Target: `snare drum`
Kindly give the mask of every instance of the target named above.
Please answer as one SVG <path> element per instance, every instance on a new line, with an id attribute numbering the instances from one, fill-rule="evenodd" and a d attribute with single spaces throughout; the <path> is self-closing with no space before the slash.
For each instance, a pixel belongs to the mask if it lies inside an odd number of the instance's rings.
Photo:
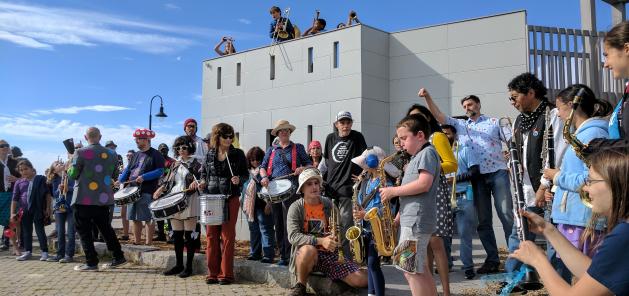
<path id="1" fill-rule="evenodd" d="M 150 203 L 149 208 L 151 211 L 152 215 L 155 220 L 164 220 L 174 215 L 183 211 L 187 208 L 188 204 L 188 199 L 185 193 L 181 192 L 176 192 L 167 195 L 161 198 Z"/>
<path id="2" fill-rule="evenodd" d="M 279 203 L 291 198 L 294 194 L 295 189 L 291 181 L 286 179 L 276 180 L 270 181 L 267 187 L 263 187 L 258 194 L 259 197 L 268 200 L 272 203 Z"/>
<path id="3" fill-rule="evenodd" d="M 132 203 L 140 199 L 141 195 L 141 191 L 139 186 L 129 186 L 121 189 L 114 194 L 114 204 L 120 206 Z"/>
<path id="4" fill-rule="evenodd" d="M 220 225 L 224 222 L 225 214 L 225 204 L 228 197 L 227 195 L 213 194 L 208 194 L 199 196 L 200 204 L 200 212 L 199 214 L 200 218 L 199 223 L 205 225 Z"/>

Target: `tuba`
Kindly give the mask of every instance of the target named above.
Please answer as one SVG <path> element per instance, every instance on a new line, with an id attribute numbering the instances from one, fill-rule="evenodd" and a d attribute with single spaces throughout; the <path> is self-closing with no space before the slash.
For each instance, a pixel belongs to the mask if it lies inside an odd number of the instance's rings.
<path id="1" fill-rule="evenodd" d="M 578 107 L 581 102 L 582 96 L 586 90 L 584 88 L 580 88 L 577 92 L 573 99 L 572 104 L 572 109 L 569 115 L 564 124 L 563 129 L 563 136 L 566 142 L 571 145 L 575 152 L 576 156 L 580 159 L 587 165 L 589 165 L 585 154 L 586 148 L 587 150 L 587 145 L 583 144 L 571 131 L 571 127 L 574 114 L 575 111 Z M 591 201 L 589 196 L 583 189 L 583 184 L 578 190 L 581 201 L 587 208 L 592 208 Z"/>
<path id="2" fill-rule="evenodd" d="M 354 260 L 356 263 L 361 264 L 364 262 L 364 243 L 362 233 L 362 225 L 360 220 L 354 220 L 354 225 L 348 228 L 345 234 L 346 239 L 349 241 L 351 251 L 352 251 Z M 353 185 L 353 193 L 352 200 L 354 208 L 359 208 L 358 199 L 357 199 L 361 184 L 366 174 L 366 171 L 363 171 L 358 178 L 357 182 Z"/>
<path id="3" fill-rule="evenodd" d="M 382 218 L 378 214 L 378 208 L 371 208 L 365 215 L 364 220 L 371 223 L 372 231 L 376 249 L 380 256 L 390 256 L 392 255 L 396 245 L 396 232 L 394 228 L 394 223 L 389 201 L 382 202 Z M 377 169 L 377 173 L 380 179 L 380 187 L 386 186 L 387 175 L 384 168 L 387 163 L 403 163 L 403 159 L 405 156 L 405 151 L 399 151 L 383 159 L 379 164 Z"/>

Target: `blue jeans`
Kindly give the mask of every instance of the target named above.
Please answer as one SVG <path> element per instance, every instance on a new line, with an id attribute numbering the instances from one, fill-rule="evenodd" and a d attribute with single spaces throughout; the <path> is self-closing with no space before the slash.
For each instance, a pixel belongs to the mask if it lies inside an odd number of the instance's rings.
<path id="1" fill-rule="evenodd" d="M 24 211 L 21 222 L 21 235 L 24 240 L 24 249 L 28 252 L 32 252 L 32 240 L 33 224 L 40 246 L 41 252 L 48 252 L 47 239 L 44 226 L 44 222 L 43 217 L 40 219 L 34 219 L 34 216 L 28 211 Z"/>
<path id="2" fill-rule="evenodd" d="M 275 252 L 275 248 L 274 225 L 272 211 L 268 216 L 264 212 L 264 207 L 259 208 L 257 206 L 255 209 L 254 221 L 249 222 L 250 240 L 250 251 L 249 256 L 257 258 L 263 257 L 272 260 L 274 259 Z"/>
<path id="3" fill-rule="evenodd" d="M 518 224 L 514 223 L 511 234 L 508 241 L 508 249 L 510 254 L 514 252 L 519 246 L 520 240 L 518 237 L 517 229 L 517 225 Z M 523 263 L 513 258 L 508 258 L 505 262 L 505 270 L 508 272 L 513 272 L 518 270 Z M 527 207 L 527 211 L 535 213 L 543 217 L 544 212 L 544 208 L 534 207 Z M 536 235 L 529 231 L 526 235 L 528 238 L 528 240 L 535 241 Z"/>
<path id="4" fill-rule="evenodd" d="M 555 255 L 557 255 L 556 251 L 550 243 L 548 243 L 547 246 L 547 255 L 549 260 L 551 264 L 557 272 L 567 283 L 571 283 L 572 281 L 572 274 L 571 272 L 564 263 L 561 258 L 559 258 Z"/>
<path id="5" fill-rule="evenodd" d="M 57 257 L 74 257 L 75 253 L 75 238 L 76 232 L 73 214 L 69 208 L 65 213 L 55 213 L 56 226 L 58 241 Z M 66 228 L 67 230 L 67 246 L 66 243 Z"/>
<path id="6" fill-rule="evenodd" d="M 474 206 L 475 204 L 478 220 L 478 226 L 477 231 L 482 244 L 487 254 L 486 263 L 490 262 L 498 264 L 499 260 L 497 245 L 492 224 L 492 206 L 491 197 L 494 196 L 494 205 L 497 214 L 502 224 L 506 241 L 509 240 L 513 226 L 512 196 L 511 196 L 509 176 L 507 170 L 499 170 L 493 173 L 481 174 L 474 186 Z"/>
<path id="7" fill-rule="evenodd" d="M 462 270 L 468 270 L 473 269 L 474 265 L 472 254 L 472 241 L 474 233 L 478 224 L 478 222 L 474 205 L 473 198 L 467 198 L 464 196 L 457 196 L 457 206 L 454 210 L 454 216 L 456 220 L 457 229 L 460 239 L 460 259 L 463 264 Z"/>
<path id="8" fill-rule="evenodd" d="M 381 296 L 385 295 L 385 281 L 378 254 L 375 245 L 375 243 L 370 232 L 366 232 L 364 237 L 364 241 L 367 245 L 367 256 L 368 278 L 368 293 L 378 295 L 376 296 Z"/>

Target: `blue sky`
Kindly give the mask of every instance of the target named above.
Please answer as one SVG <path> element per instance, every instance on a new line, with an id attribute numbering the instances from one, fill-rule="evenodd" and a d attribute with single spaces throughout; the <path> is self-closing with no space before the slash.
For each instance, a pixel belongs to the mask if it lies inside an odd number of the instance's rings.
<path id="1" fill-rule="evenodd" d="M 0 134 L 0 138 L 20 147 L 42 173 L 46 166 L 64 152 L 61 140 L 70 137 L 80 140 L 86 127 L 94 125 L 102 127 L 103 141 L 113 139 L 119 144 L 118 151 L 123 153 L 135 146 L 130 133 L 136 128 L 148 126 L 149 99 L 156 94 L 162 95 L 168 118 L 162 122 L 153 120 L 153 128 L 158 134 L 154 147 L 160 142 L 172 143 L 175 136 L 182 133 L 182 122 L 189 117 L 200 118 L 201 61 L 214 57 L 213 47 L 223 35 L 234 36 L 237 50 L 268 45 L 269 8 L 274 5 L 291 7 L 290 19 L 304 31 L 311 24 L 315 9 L 319 9 L 330 27 L 346 20 L 348 11 L 354 9 L 363 23 L 389 32 L 518 10 L 527 10 L 528 24 L 574 28 L 580 28 L 579 0 L 545 1 L 534 0 L 401 1 L 97 1 L 72 0 L 50 1 L 0 1 Z M 599 0 L 597 5 L 598 30 L 607 30 L 610 25 L 610 7 Z M 154 104 L 154 111 L 158 110 L 159 104 Z"/>

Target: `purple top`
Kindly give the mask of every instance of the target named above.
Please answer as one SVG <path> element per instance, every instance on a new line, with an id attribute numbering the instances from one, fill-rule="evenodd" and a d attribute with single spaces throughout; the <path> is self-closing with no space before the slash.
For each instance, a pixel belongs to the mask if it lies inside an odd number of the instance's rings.
<path id="1" fill-rule="evenodd" d="M 29 185 L 30 183 L 31 185 L 32 181 L 24 178 L 23 178 L 16 180 L 13 190 L 13 201 L 19 202 L 19 207 L 25 209 L 29 208 L 28 207 Z"/>

